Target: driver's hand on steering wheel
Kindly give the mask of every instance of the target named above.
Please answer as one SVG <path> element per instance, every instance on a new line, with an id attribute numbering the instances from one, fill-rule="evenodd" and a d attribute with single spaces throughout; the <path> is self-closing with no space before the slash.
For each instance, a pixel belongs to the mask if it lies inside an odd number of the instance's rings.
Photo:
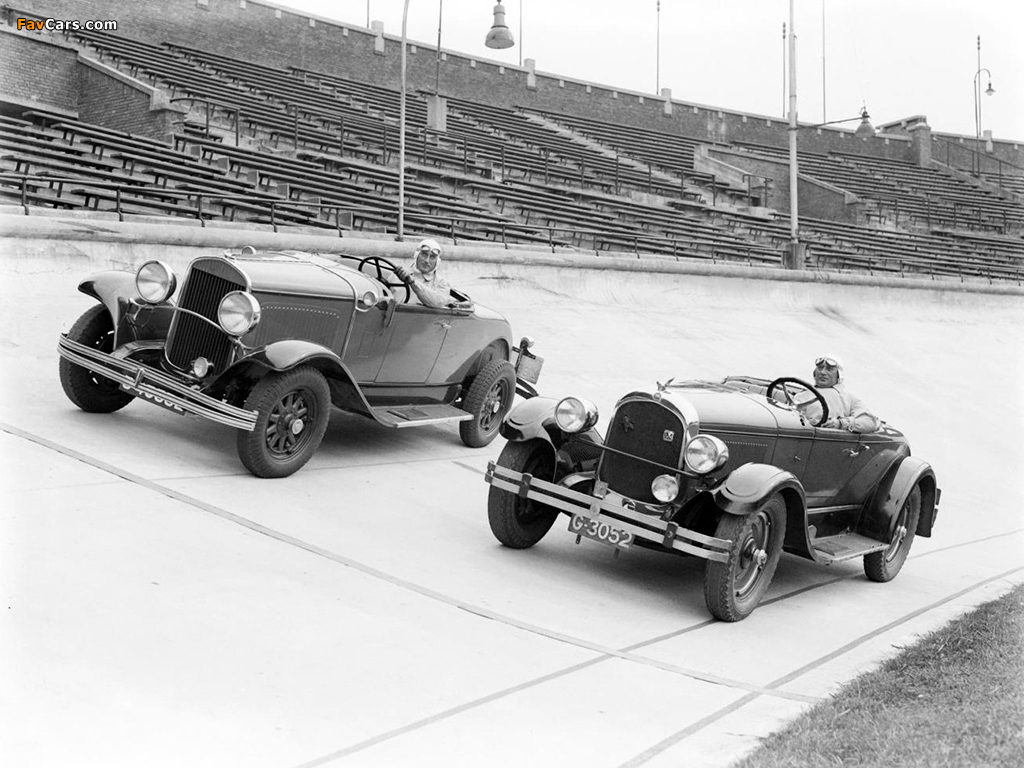
<path id="1" fill-rule="evenodd" d="M 412 280 L 408 272 L 404 267 L 399 265 L 395 269 L 395 273 L 400 280 L 407 285 L 411 285 Z"/>

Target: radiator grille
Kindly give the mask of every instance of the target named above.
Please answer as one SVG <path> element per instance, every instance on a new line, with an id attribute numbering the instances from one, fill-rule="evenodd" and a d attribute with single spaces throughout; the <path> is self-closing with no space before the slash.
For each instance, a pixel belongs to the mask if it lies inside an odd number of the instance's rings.
<path id="1" fill-rule="evenodd" d="M 656 402 L 641 401 L 623 403 L 612 417 L 605 442 L 608 447 L 629 454 L 625 456 L 609 451 L 605 451 L 599 466 L 599 478 L 608 484 L 611 490 L 638 501 L 652 503 L 656 501 L 651 493 L 651 482 L 657 476 L 667 471 L 638 459 L 642 458 L 670 467 L 679 467 L 685 436 L 684 424 L 674 412 Z"/>
<path id="2" fill-rule="evenodd" d="M 179 299 L 178 305 L 212 321 L 213 325 L 187 313 L 181 312 L 176 313 L 169 332 L 166 347 L 166 356 L 169 363 L 179 369 L 186 369 L 196 357 L 202 356 L 212 363 L 215 371 L 224 371 L 229 362 L 231 351 L 230 339 L 217 324 L 217 310 L 223 297 L 233 291 L 246 289 L 246 282 L 236 270 L 225 262 L 218 261 L 194 262 L 185 280 Z"/>

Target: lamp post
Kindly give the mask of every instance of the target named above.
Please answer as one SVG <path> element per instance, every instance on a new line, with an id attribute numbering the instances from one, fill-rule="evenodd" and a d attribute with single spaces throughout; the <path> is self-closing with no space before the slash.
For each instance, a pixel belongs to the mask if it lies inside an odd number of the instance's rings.
<path id="1" fill-rule="evenodd" d="M 790 249 L 787 267 L 798 268 L 801 262 L 800 253 L 798 207 L 798 175 L 797 142 L 798 125 L 797 120 L 796 55 L 794 0 L 790 0 L 789 5 L 789 171 L 790 193 Z"/>
<path id="2" fill-rule="evenodd" d="M 991 83 L 992 73 L 986 68 L 981 67 L 981 45 L 980 34 L 977 38 L 977 57 L 978 67 L 973 80 L 973 91 L 975 103 L 976 145 L 975 157 L 972 168 L 976 162 L 975 175 L 980 176 L 981 166 L 982 109 L 981 90 L 979 79 L 982 72 L 987 73 L 989 81 L 984 93 L 989 96 L 993 95 L 995 91 Z"/>
<path id="3" fill-rule="evenodd" d="M 656 5 L 656 84 L 655 95 L 660 94 L 660 0 L 657 0 Z"/>
<path id="4" fill-rule="evenodd" d="M 407 67 L 407 28 L 410 0 L 404 0 L 403 6 L 400 61 L 400 100 L 399 131 L 399 174 L 397 240 L 401 241 L 404 237 L 406 175 L 405 170 L 406 136 Z M 509 48 L 515 43 L 504 21 L 504 10 L 500 1 L 494 8 L 494 24 L 486 37 L 485 46 L 492 48 Z M 440 13 L 439 15 L 439 50 L 440 48 Z"/>

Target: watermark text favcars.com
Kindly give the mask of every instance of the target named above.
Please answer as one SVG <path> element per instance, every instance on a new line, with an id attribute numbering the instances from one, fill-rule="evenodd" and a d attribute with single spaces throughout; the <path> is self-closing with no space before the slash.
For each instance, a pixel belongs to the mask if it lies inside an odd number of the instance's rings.
<path id="1" fill-rule="evenodd" d="M 111 20 L 63 20 L 51 18 L 35 20 L 33 19 L 17 18 L 17 30 L 58 32 L 67 31 L 116 31 L 118 22 Z"/>

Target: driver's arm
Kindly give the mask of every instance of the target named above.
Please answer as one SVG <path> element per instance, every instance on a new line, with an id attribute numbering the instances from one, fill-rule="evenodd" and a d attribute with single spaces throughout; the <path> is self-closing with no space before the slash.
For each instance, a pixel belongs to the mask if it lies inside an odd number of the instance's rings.
<path id="1" fill-rule="evenodd" d="M 877 431 L 880 427 L 880 420 L 868 410 L 865 404 L 854 395 L 847 393 L 849 400 L 849 416 L 840 419 L 840 426 L 852 432 L 859 433 L 865 433 Z"/>
<path id="2" fill-rule="evenodd" d="M 398 267 L 395 272 L 413 291 L 422 305 L 433 308 L 446 308 L 452 300 L 450 292 L 450 286 L 441 276 L 436 276 L 431 283 L 426 282 L 419 273 L 413 270 Z"/>

